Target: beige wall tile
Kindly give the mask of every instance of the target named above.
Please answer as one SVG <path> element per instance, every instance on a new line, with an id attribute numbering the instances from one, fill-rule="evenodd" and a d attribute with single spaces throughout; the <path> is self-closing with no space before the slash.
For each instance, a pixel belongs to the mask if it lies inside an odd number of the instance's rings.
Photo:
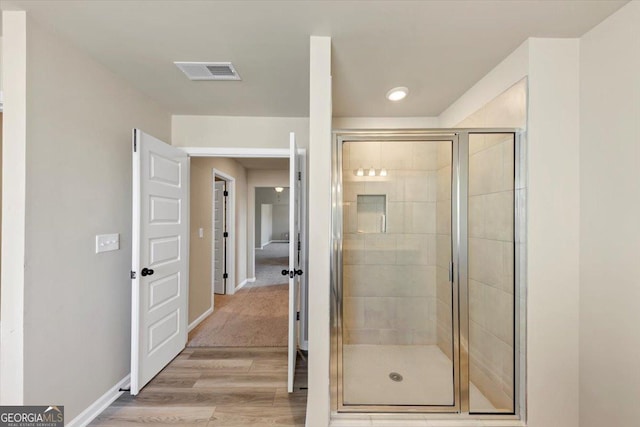
<path id="1" fill-rule="evenodd" d="M 343 300 L 343 317 L 344 327 L 347 329 L 355 329 L 359 328 L 361 329 L 365 328 L 365 298 L 361 297 L 345 297 Z"/>
<path id="2" fill-rule="evenodd" d="M 405 233 L 410 234 L 416 233 L 421 234 L 428 233 L 435 234 L 436 228 L 436 209 L 435 202 L 414 202 L 405 204 Z"/>
<path id="3" fill-rule="evenodd" d="M 437 169 L 439 170 L 443 168 L 452 164 L 452 142 L 442 142 L 438 144 L 438 150 Z"/>
<path id="4" fill-rule="evenodd" d="M 347 265 L 360 264 L 365 264 L 364 236 L 356 234 L 345 234 L 343 240 L 343 264 Z"/>
<path id="5" fill-rule="evenodd" d="M 486 194 L 503 190 L 503 152 L 502 147 L 498 145 L 479 152 L 471 156 L 469 163 L 469 194 L 472 195 Z"/>
<path id="6" fill-rule="evenodd" d="M 343 173 L 344 175 L 346 171 L 350 171 L 352 169 L 350 162 L 350 150 L 351 144 L 349 143 L 344 143 L 342 146 L 342 167 Z M 354 169 L 358 168 L 356 167 L 357 168 L 353 168 Z"/>
<path id="7" fill-rule="evenodd" d="M 395 298 L 391 297 L 369 297 L 365 299 L 365 323 L 367 328 L 375 329 L 394 328 L 394 325 L 396 317 L 396 309 Z"/>
<path id="8" fill-rule="evenodd" d="M 451 170 L 451 166 L 446 166 L 438 170 L 437 175 L 437 200 L 451 200 L 451 189 L 452 183 Z"/>
<path id="9" fill-rule="evenodd" d="M 350 169 L 356 169 L 360 167 L 367 168 L 372 167 L 378 169 L 381 167 L 381 143 L 377 142 L 349 142 L 350 148 Z"/>
<path id="10" fill-rule="evenodd" d="M 416 170 L 422 170 L 435 171 L 438 167 L 439 143 L 429 142 L 417 142 L 412 144 L 411 165 L 411 169 Z"/>
<path id="11" fill-rule="evenodd" d="M 438 234 L 436 238 L 436 265 L 448 271 L 451 260 L 451 235 L 446 235 Z"/>
<path id="12" fill-rule="evenodd" d="M 365 194 L 364 189 L 364 182 L 346 181 L 343 184 L 343 202 L 357 202 L 357 195 L 361 194 Z"/>
<path id="13" fill-rule="evenodd" d="M 365 237 L 365 256 L 366 264 L 379 265 L 392 265 L 396 264 L 397 248 L 397 240 L 396 235 L 388 234 L 367 234 Z"/>
<path id="14" fill-rule="evenodd" d="M 470 237 L 483 238 L 485 237 L 485 195 L 477 195 L 469 197 L 468 214 L 468 232 Z"/>
<path id="15" fill-rule="evenodd" d="M 513 241 L 514 214 L 513 191 L 503 191 L 496 193 L 489 194 L 482 196 L 476 196 L 484 201 L 483 206 L 484 214 L 483 214 L 485 229 L 482 237 L 490 239 L 506 241 Z M 470 225 L 472 222 L 472 217 L 470 212 Z"/>
<path id="16" fill-rule="evenodd" d="M 397 243 L 397 249 L 398 253 L 397 260 L 397 265 L 421 265 L 425 266 L 430 265 L 435 265 L 436 245 L 436 236 L 432 234 L 422 235 L 410 235 L 406 234 L 398 236 Z"/>
<path id="17" fill-rule="evenodd" d="M 357 218 L 357 213 L 356 206 L 355 202 L 344 202 L 343 205 L 343 233 L 356 233 L 358 229 Z"/>
<path id="18" fill-rule="evenodd" d="M 386 227 L 386 232 L 399 234 L 400 233 L 404 233 L 404 202 L 387 202 Z"/>
<path id="19" fill-rule="evenodd" d="M 446 200 L 440 201 L 440 200 L 436 202 L 436 230 L 438 234 L 451 234 L 451 200 Z"/>
<path id="20" fill-rule="evenodd" d="M 389 169 L 407 170 L 412 168 L 413 144 L 409 142 L 380 142 L 381 150 L 381 155 L 380 166 Z"/>

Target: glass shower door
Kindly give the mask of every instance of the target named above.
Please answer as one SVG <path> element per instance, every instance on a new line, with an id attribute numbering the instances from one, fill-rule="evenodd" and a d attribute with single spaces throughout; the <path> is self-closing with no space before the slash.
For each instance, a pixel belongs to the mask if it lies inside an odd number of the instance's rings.
<path id="1" fill-rule="evenodd" d="M 350 141 L 342 144 L 342 284 L 340 373 L 342 401 L 344 406 L 408 407 L 415 406 L 440 412 L 457 410 L 456 391 L 457 335 L 453 332 L 457 325 L 457 293 L 451 282 L 452 240 L 452 170 L 455 138 L 448 140 L 437 139 L 414 141 Z"/>

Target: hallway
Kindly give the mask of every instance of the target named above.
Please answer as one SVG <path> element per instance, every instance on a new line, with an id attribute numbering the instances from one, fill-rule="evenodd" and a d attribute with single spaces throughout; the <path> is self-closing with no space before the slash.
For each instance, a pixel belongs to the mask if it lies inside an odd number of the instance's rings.
<path id="1" fill-rule="evenodd" d="M 281 275 L 281 270 L 287 268 L 288 260 L 288 243 L 271 243 L 262 250 L 256 250 L 256 281 L 246 285 L 233 295 L 215 295 L 214 312 L 189 334 L 188 347 L 286 347 L 288 332 L 288 279 Z"/>
<path id="2" fill-rule="evenodd" d="M 187 348 L 165 368 L 134 398 L 126 392 L 93 421 L 90 426 L 100 427 L 133 425 L 221 427 L 232 426 L 304 426 L 306 410 L 307 388 L 307 363 L 298 357 L 294 393 L 287 394 L 287 348 L 236 348 Z"/>

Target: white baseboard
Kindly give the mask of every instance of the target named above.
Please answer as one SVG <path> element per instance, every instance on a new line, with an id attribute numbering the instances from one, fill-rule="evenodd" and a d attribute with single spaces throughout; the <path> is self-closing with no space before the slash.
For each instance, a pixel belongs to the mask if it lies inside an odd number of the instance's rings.
<path id="1" fill-rule="evenodd" d="M 211 314 L 213 313 L 213 307 L 211 307 L 191 323 L 188 327 L 188 332 L 190 332 L 203 321 Z"/>
<path id="2" fill-rule="evenodd" d="M 239 285 L 235 287 L 234 293 L 241 289 L 243 287 L 247 284 L 249 280 L 248 279 L 244 279 Z"/>
<path id="3" fill-rule="evenodd" d="M 272 240 L 268 243 L 289 243 L 289 240 Z"/>
<path id="4" fill-rule="evenodd" d="M 308 341 L 304 340 L 299 343 L 299 346 L 302 351 L 303 350 L 308 351 Z"/>
<path id="5" fill-rule="evenodd" d="M 246 280 L 247 282 L 251 282 L 251 283 L 256 281 L 256 277 L 251 277 L 253 278 L 247 278 Z"/>
<path id="6" fill-rule="evenodd" d="M 68 427 L 85 427 L 99 415 L 120 396 L 124 393 L 118 389 L 129 387 L 130 383 L 130 375 L 128 375 L 121 380 L 82 412 L 67 424 L 65 425 Z"/>

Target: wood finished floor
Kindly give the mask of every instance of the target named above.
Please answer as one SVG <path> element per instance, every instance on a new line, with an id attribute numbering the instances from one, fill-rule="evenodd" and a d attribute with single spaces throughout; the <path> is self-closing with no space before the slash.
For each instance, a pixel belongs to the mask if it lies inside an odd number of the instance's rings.
<path id="1" fill-rule="evenodd" d="M 307 364 L 298 356 L 294 394 L 287 393 L 287 347 L 267 348 L 212 347 L 206 348 L 187 348 L 162 371 L 135 397 L 125 393 L 92 422 L 89 426 L 128 426 L 132 425 L 159 426 L 243 427 L 248 426 L 304 426 L 305 422 L 307 391 Z"/>

